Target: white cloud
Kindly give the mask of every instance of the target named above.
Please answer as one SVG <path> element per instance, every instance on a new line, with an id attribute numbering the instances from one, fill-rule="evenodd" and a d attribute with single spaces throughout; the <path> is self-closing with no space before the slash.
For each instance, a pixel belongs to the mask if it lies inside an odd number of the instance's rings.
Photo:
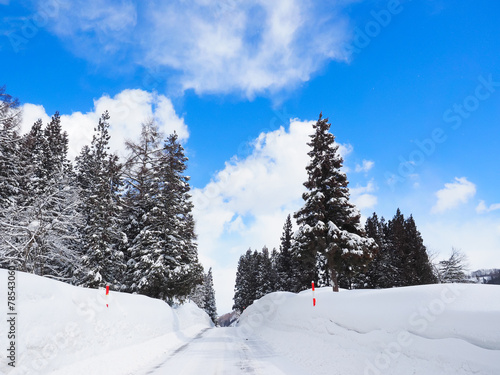
<path id="1" fill-rule="evenodd" d="M 361 166 L 360 164 L 356 164 L 355 171 L 359 173 L 360 172 L 367 172 L 372 169 L 375 163 L 373 161 L 367 160 L 363 160 Z"/>
<path id="2" fill-rule="evenodd" d="M 263 92 L 275 92 L 309 80 L 311 76 L 331 60 L 348 60 L 345 47 L 351 36 L 348 19 L 339 12 L 352 1 L 335 2 L 320 5 L 310 1 L 292 0 L 265 1 L 261 0 L 224 0 L 220 2 L 201 0 L 181 0 L 167 1 L 153 0 L 145 2 L 123 0 L 114 2 L 107 2 L 103 0 L 58 0 L 60 7 L 57 17 L 53 18 L 47 28 L 66 41 L 74 53 L 93 61 L 107 60 L 116 65 L 115 57 L 155 70 L 159 67 L 172 73 L 173 68 L 180 89 L 193 89 L 198 93 L 221 93 L 238 92 L 250 97 Z M 45 2 L 39 1 L 39 10 L 44 8 Z"/>
<path id="3" fill-rule="evenodd" d="M 38 13 L 51 15 L 51 19 L 47 26 L 53 32 L 67 41 L 74 52 L 81 56 L 88 57 L 95 61 L 102 60 L 105 55 L 116 52 L 124 47 L 132 37 L 137 23 L 137 7 L 129 0 L 118 0 L 110 2 L 105 0 L 54 0 L 48 1 L 38 1 Z"/>
<path id="4" fill-rule="evenodd" d="M 491 204 L 490 206 L 487 206 L 484 200 L 481 200 L 477 207 L 476 208 L 476 212 L 479 213 L 488 213 L 496 210 L 500 210 L 500 205 L 499 203 L 495 204 Z"/>
<path id="5" fill-rule="evenodd" d="M 366 186 L 359 186 L 352 188 L 350 188 L 351 200 L 361 212 L 361 210 L 371 209 L 375 207 L 378 202 L 377 196 L 370 194 L 376 190 L 373 180 L 370 180 Z"/>
<path id="6" fill-rule="evenodd" d="M 178 116 L 170 100 L 164 96 L 140 90 L 125 90 L 111 98 L 107 94 L 94 101 L 94 109 L 88 113 L 75 112 L 71 114 L 61 114 L 61 120 L 62 128 L 69 134 L 69 157 L 72 159 L 79 154 L 83 146 L 91 143 L 93 131 L 97 124 L 102 113 L 107 109 L 110 115 L 110 142 L 111 150 L 117 152 L 123 157 L 126 153 L 124 145 L 125 140 L 134 140 L 139 138 L 142 123 L 150 119 L 154 119 L 164 134 L 170 134 L 176 131 L 180 140 L 186 140 L 189 136 L 188 129 L 183 119 Z M 23 117 L 22 128 L 23 132 L 27 132 L 38 118 L 42 119 L 45 124 L 50 121 L 50 117 L 46 112 L 43 106 L 28 103 L 23 105 Z"/>
<path id="7" fill-rule="evenodd" d="M 436 204 L 432 208 L 431 213 L 441 213 L 457 207 L 461 204 L 467 203 L 476 193 L 476 186 L 464 177 L 458 178 L 456 177 L 454 182 L 450 183 L 446 183 L 444 188 L 436 192 L 437 200 Z"/>

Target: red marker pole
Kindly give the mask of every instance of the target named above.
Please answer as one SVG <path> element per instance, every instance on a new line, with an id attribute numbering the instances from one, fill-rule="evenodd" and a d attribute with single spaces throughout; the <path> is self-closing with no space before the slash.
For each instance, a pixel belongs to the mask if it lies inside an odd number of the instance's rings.
<path id="1" fill-rule="evenodd" d="M 106 302 L 107 302 L 108 298 L 109 292 L 109 285 L 107 285 L 106 288 Z M 109 307 L 108 304 L 108 303 L 105 304 L 107 305 L 105 306 Z"/>
<path id="2" fill-rule="evenodd" d="M 315 293 L 314 281 L 312 281 L 312 286 L 313 302 L 313 306 L 317 305 L 316 304 Z"/>

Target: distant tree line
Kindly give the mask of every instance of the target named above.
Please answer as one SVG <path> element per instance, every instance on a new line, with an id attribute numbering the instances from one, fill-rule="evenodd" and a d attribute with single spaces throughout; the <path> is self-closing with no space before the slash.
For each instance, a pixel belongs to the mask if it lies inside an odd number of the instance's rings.
<path id="1" fill-rule="evenodd" d="M 311 287 L 312 280 L 318 286 L 331 286 L 335 292 L 340 288 L 386 288 L 446 282 L 465 282 L 465 255 L 455 250 L 449 260 L 440 262 L 437 267 L 432 264 L 412 215 L 406 219 L 398 208 L 392 220 L 379 219 L 376 213 L 367 219 L 364 227 L 360 223 L 360 213 L 349 200 L 348 179 L 342 170 L 343 160 L 338 151 L 339 145 L 335 143 L 335 137 L 329 132 L 330 124 L 320 113 L 318 121 L 313 125 L 314 131 L 308 144 L 310 161 L 306 168 L 309 177 L 304 184 L 307 190 L 303 195 L 304 206 L 294 214 L 299 229 L 292 233 L 292 222 L 289 214 L 284 225 L 279 252 L 274 248 L 270 255 L 267 247 L 260 252 L 248 250 L 239 260 L 236 277 L 233 309 L 240 312 L 264 295 L 274 291 L 298 292 Z"/>
<path id="2" fill-rule="evenodd" d="M 68 158 L 68 134 L 62 130 L 60 117 L 57 112 L 45 126 L 41 120 L 36 121 L 27 135 L 18 133 L 21 115 L 19 102 L 0 88 L 0 267 L 14 266 L 19 270 L 87 287 L 96 288 L 108 285 L 114 290 L 138 293 L 170 302 L 185 300 L 198 285 L 208 282 L 199 263 L 190 196 L 189 176 L 184 175 L 187 159 L 175 133 L 164 138 L 153 121 L 143 123 L 140 139 L 127 143 L 128 157 L 123 162 L 109 150 L 109 115 L 105 111 L 95 128 L 92 142 L 83 148 L 74 165 Z"/>

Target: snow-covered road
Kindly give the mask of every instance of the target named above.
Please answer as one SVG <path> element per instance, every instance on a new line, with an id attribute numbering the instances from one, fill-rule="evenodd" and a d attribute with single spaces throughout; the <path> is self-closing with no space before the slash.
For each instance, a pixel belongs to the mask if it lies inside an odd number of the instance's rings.
<path id="1" fill-rule="evenodd" d="M 307 373 L 302 369 L 298 368 L 296 364 L 290 364 L 289 360 L 275 353 L 262 341 L 254 337 L 247 337 L 241 336 L 236 328 L 213 328 L 205 330 L 192 340 L 170 354 L 165 360 L 144 373 L 144 375 L 189 374 L 200 374 L 209 375 L 214 374 L 223 375 L 244 374 L 295 375 Z"/>

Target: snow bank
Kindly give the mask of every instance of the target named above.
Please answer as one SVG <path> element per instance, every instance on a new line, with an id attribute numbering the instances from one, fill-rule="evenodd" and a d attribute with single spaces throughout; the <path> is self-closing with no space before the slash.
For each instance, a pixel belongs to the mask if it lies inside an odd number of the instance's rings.
<path id="1" fill-rule="evenodd" d="M 333 293 L 330 288 L 316 289 L 317 306 L 312 307 L 312 295 L 310 290 L 299 294 L 285 293 L 273 293 L 257 301 L 244 311 L 238 323 L 239 334 L 247 336 L 257 335 L 264 340 L 277 352 L 287 356 L 305 369 L 304 373 L 319 374 L 364 374 L 368 375 L 393 374 L 445 374 L 500 374 L 500 287 L 489 285 L 442 284 L 381 290 L 356 290 Z"/>
<path id="2" fill-rule="evenodd" d="M 149 363 L 156 361 L 170 351 L 182 345 L 204 329 L 212 326 L 210 318 L 193 304 L 187 304 L 173 310 L 164 302 L 143 296 L 112 292 L 106 298 L 104 290 L 81 288 L 34 275 L 16 272 L 16 313 L 16 369 L 8 366 L 4 354 L 0 358 L 0 374 L 108 374 L 134 373 Z M 2 286 L 0 292 L 2 319 L 0 338 L 2 353 L 8 348 L 6 328 L 7 306 L 6 288 Z M 7 287 L 7 271 L 0 268 L 0 281 Z"/>

